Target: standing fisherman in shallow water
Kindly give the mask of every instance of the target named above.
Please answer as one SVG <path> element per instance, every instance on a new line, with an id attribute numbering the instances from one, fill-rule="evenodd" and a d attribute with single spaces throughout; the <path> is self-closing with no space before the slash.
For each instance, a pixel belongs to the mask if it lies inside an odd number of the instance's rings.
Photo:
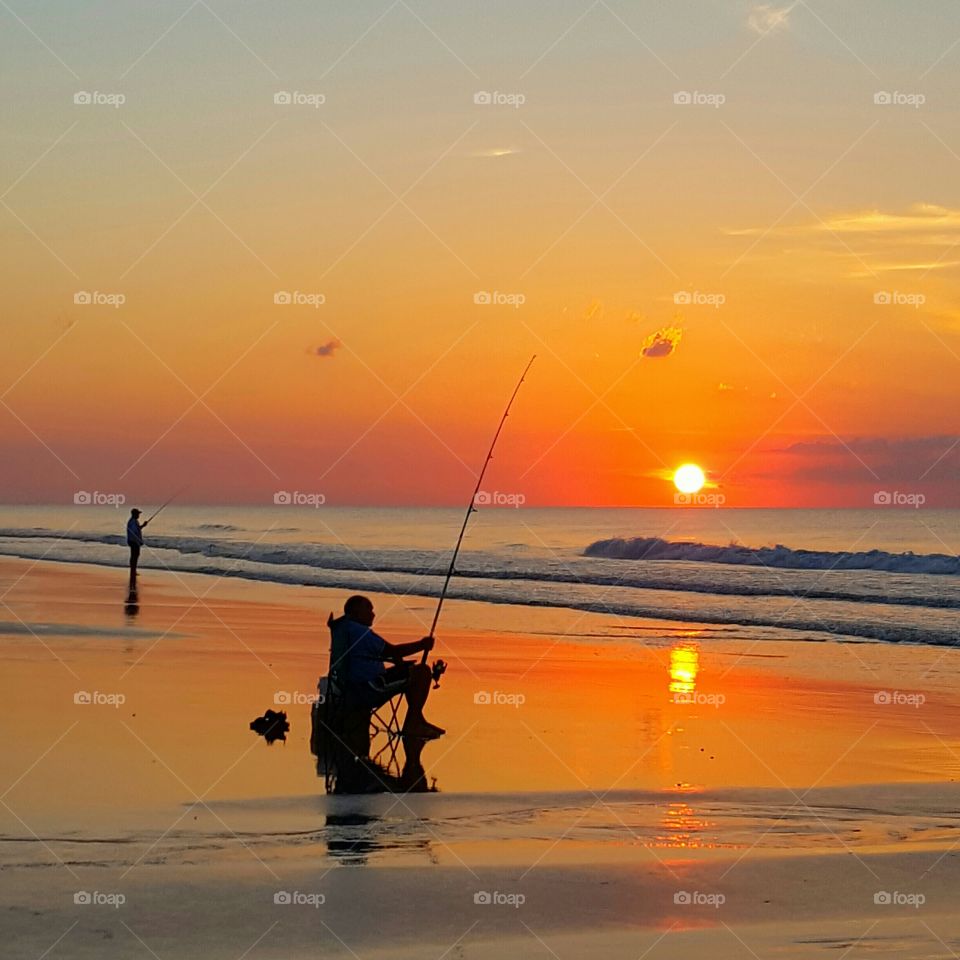
<path id="1" fill-rule="evenodd" d="M 184 487 L 165 501 L 149 518 L 141 523 L 139 519 L 141 512 L 138 508 L 133 508 L 127 523 L 126 533 L 128 546 L 130 550 L 130 575 L 129 588 L 131 595 L 129 602 L 136 602 L 135 594 L 136 590 L 137 567 L 141 548 L 144 542 L 142 533 L 143 529 L 187 488 Z"/>
<path id="2" fill-rule="evenodd" d="M 138 562 L 141 548 L 144 542 L 142 532 L 148 523 L 149 519 L 140 524 L 139 519 L 141 512 L 138 508 L 133 508 L 127 523 L 126 533 L 127 537 L 127 544 L 130 549 L 130 574 L 129 587 L 131 592 L 135 591 L 136 583 Z"/>

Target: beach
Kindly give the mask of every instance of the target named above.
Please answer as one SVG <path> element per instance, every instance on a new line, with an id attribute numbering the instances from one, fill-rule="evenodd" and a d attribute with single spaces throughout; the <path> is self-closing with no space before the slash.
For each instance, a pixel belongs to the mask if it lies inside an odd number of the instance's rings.
<path id="1" fill-rule="evenodd" d="M 427 705 L 427 716 L 449 732 L 424 750 L 423 766 L 437 793 L 326 797 L 309 750 L 309 701 L 327 659 L 326 615 L 343 605 L 344 591 L 162 570 L 143 572 L 137 612 L 126 607 L 123 571 L 86 564 L 0 559 L 4 598 L 2 690 L 11 730 L 3 756 L 2 871 L 9 956 L 129 957 L 308 957 L 321 951 L 343 956 L 641 956 L 681 957 L 703 948 L 715 956 L 830 956 L 847 947 L 889 957 L 944 956 L 960 934 L 949 894 L 958 877 L 956 783 L 960 770 L 960 709 L 956 707 L 957 655 L 951 648 L 859 642 L 763 640 L 747 632 L 702 641 L 709 626 L 562 609 L 451 601 L 436 648 L 450 668 Z M 422 637 L 433 609 L 429 599 L 373 593 L 379 631 L 395 642 Z M 292 726 L 286 741 L 269 746 L 248 728 L 265 709 L 286 709 Z"/>

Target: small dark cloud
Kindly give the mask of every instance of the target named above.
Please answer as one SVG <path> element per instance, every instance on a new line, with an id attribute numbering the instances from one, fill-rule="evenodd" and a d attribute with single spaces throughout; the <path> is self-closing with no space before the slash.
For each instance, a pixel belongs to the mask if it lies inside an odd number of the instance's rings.
<path id="1" fill-rule="evenodd" d="M 647 337 L 641 348 L 641 355 L 648 358 L 660 358 L 667 357 L 675 351 L 682 337 L 682 330 L 676 326 L 671 326 L 662 329 Z"/>
<path id="2" fill-rule="evenodd" d="M 341 348 L 341 344 L 339 340 L 333 339 L 324 344 L 317 346 L 314 351 L 314 354 L 319 357 L 332 357 L 337 349 Z"/>

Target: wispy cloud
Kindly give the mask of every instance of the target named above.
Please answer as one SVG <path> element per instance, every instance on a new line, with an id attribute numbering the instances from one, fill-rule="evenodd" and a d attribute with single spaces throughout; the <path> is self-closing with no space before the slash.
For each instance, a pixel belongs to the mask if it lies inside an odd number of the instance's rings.
<path id="1" fill-rule="evenodd" d="M 924 274 L 932 271 L 950 269 L 960 266 L 960 261 L 956 260 L 920 261 L 872 262 L 869 271 L 865 269 L 852 271 L 850 277 L 869 277 L 879 273 L 890 272 L 918 272 Z"/>
<path id="2" fill-rule="evenodd" d="M 476 158 L 490 158 L 494 159 L 514 155 L 520 153 L 520 149 L 513 147 L 495 147 L 484 149 L 476 150 L 469 153 L 468 156 Z"/>
<path id="3" fill-rule="evenodd" d="M 889 213 L 879 210 L 872 210 L 849 214 L 834 215 L 812 226 L 815 230 L 839 233 L 867 234 L 888 233 L 915 234 L 945 231 L 950 232 L 960 230 L 960 210 L 924 203 L 916 203 L 903 213 Z"/>
<path id="4" fill-rule="evenodd" d="M 763 226 L 727 229 L 723 232 L 732 237 L 756 237 L 769 240 L 788 238 L 806 241 L 801 245 L 795 245 L 789 252 L 794 258 L 804 254 L 839 261 L 846 273 L 849 261 L 856 261 L 852 271 L 846 274 L 852 277 L 876 277 L 883 273 L 912 273 L 924 275 L 930 272 L 953 269 L 960 265 L 956 257 L 948 258 L 953 248 L 960 244 L 960 209 L 925 203 L 916 203 L 901 211 L 871 209 L 827 214 L 820 218 L 775 227 Z"/>
<path id="5" fill-rule="evenodd" d="M 752 7 L 748 15 L 747 24 L 750 29 L 762 36 L 774 31 L 786 29 L 789 24 L 789 17 L 796 4 L 781 7 L 777 7 L 769 4 L 763 4 Z"/>
<path id="6" fill-rule="evenodd" d="M 725 230 L 731 236 L 772 235 L 785 235 L 796 236 L 821 234 L 880 235 L 903 235 L 912 237 L 925 234 L 935 237 L 960 231 L 960 210 L 927 203 L 915 203 L 902 213 L 891 213 L 876 209 L 832 214 L 819 219 L 801 224 L 788 225 L 771 229 L 764 226 Z"/>

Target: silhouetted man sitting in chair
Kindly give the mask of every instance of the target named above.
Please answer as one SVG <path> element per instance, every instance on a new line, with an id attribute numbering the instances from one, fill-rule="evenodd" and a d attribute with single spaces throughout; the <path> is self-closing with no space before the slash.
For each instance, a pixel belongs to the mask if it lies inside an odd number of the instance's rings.
<path id="1" fill-rule="evenodd" d="M 431 636 L 405 644 L 391 644 L 372 630 L 375 614 L 372 602 L 364 596 L 356 595 L 349 598 L 344 605 L 344 612 L 348 621 L 349 639 L 344 672 L 347 702 L 368 709 L 376 709 L 401 692 L 406 696 L 407 710 L 402 731 L 403 736 L 427 740 L 439 737 L 446 733 L 443 729 L 426 721 L 423 715 L 423 708 L 429 695 L 432 673 L 428 665 L 402 660 L 406 656 L 433 649 L 434 641 Z M 391 667 L 385 667 L 386 661 L 392 662 Z"/>

